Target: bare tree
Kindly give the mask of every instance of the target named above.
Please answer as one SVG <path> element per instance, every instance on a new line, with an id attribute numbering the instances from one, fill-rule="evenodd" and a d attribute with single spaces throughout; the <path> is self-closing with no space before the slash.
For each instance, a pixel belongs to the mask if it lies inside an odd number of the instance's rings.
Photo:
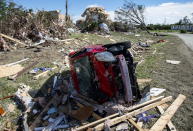
<path id="1" fill-rule="evenodd" d="M 182 25 L 187 25 L 191 24 L 191 22 L 190 18 L 187 17 L 189 16 L 186 16 L 182 18 L 182 20 L 181 18 L 177 24 Z"/>
<path id="2" fill-rule="evenodd" d="M 125 2 L 121 8 L 115 11 L 116 16 L 116 20 L 129 24 L 131 24 L 141 27 L 141 28 L 146 30 L 149 34 L 150 33 L 147 29 L 146 27 L 144 15 L 145 7 L 144 5 L 138 5 L 135 3 L 131 1 L 125 1 Z"/>

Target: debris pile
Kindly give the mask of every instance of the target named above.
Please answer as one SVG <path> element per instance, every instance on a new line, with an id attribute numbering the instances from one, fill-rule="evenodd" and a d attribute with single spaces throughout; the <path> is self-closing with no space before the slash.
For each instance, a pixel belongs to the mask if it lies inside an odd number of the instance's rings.
<path id="1" fill-rule="evenodd" d="M 170 106 L 165 103 L 172 101 L 172 96 L 166 97 L 160 95 L 167 90 L 158 88 L 152 88 L 147 91 L 140 94 L 136 78 L 134 72 L 134 65 L 131 54 L 127 51 L 130 46 L 130 42 L 124 42 L 120 43 L 103 45 L 98 45 L 86 47 L 78 51 L 73 51 L 69 56 L 69 62 L 71 69 L 71 77 L 65 77 L 59 73 L 53 76 L 49 85 L 45 85 L 44 88 L 40 89 L 38 93 L 32 97 L 29 92 L 32 89 L 24 84 L 21 84 L 19 89 L 15 94 L 24 106 L 25 110 L 23 116 L 23 125 L 22 129 L 39 131 L 50 130 L 59 130 L 59 129 L 80 131 L 85 130 L 94 130 L 98 131 L 103 130 L 142 130 L 149 128 L 153 131 L 158 129 L 158 124 L 160 131 L 167 126 L 167 127 L 175 129 L 175 127 L 168 124 L 170 120 L 178 108 L 186 98 L 184 95 L 179 95 L 175 101 Z M 29 72 L 36 74 L 40 70 L 44 71 L 42 73 L 52 70 L 49 68 L 35 68 Z M 10 65 L 17 64 L 24 61 L 26 59 L 9 64 Z M 152 80 L 139 80 L 141 82 L 148 82 Z M 155 122 L 154 126 L 147 124 L 150 122 Z M 160 112 L 154 112 L 156 107 Z M 0 114 L 4 114 L 4 110 L 2 110 Z M 167 105 L 168 109 L 162 105 Z"/>
<path id="2" fill-rule="evenodd" d="M 172 101 L 172 96 L 165 97 L 160 95 L 167 90 L 159 88 L 152 88 L 145 91 L 140 91 L 137 83 L 151 82 L 151 79 L 136 79 L 135 72 L 136 65 L 135 65 L 131 54 L 128 49 L 131 48 L 131 43 L 127 41 L 113 44 L 88 46 L 76 51 L 72 51 L 65 59 L 67 65 L 71 70 L 71 75 L 67 77 L 62 75 L 62 73 L 58 73 L 51 78 L 51 83 L 50 83 L 39 90 L 33 97 L 30 92 L 32 89 L 24 84 L 21 84 L 20 87 L 15 94 L 16 98 L 19 99 L 24 106 L 22 130 L 48 131 L 61 130 L 59 129 L 80 131 L 85 130 L 94 130 L 98 131 L 103 130 L 114 130 L 118 131 L 123 130 L 145 130 L 148 128 L 152 131 L 162 130 L 166 127 L 173 130 L 175 127 L 170 120 L 176 111 L 186 98 L 185 96 L 180 94 L 174 102 L 169 107 L 169 104 L 165 104 Z M 33 78 L 35 79 L 47 75 L 48 72 L 58 68 L 57 66 L 53 67 L 36 67 L 28 72 L 34 74 Z M 32 64 L 16 73 L 13 77 L 16 78 L 33 67 L 38 62 L 33 62 Z M 14 68 L 11 66 L 18 66 L 18 64 L 29 59 L 27 58 L 16 62 L 5 65 L 5 67 Z M 0 107 L 0 114 L 1 116 L 5 115 L 5 109 Z M 140 44 L 135 44 L 143 48 L 150 48 Z M 148 124 L 156 122 L 153 125 Z M 13 108 L 13 106 L 9 106 L 9 108 Z M 156 108 L 159 112 L 155 112 Z"/>
<path id="3" fill-rule="evenodd" d="M 9 19 L 2 21 L 3 22 L 7 22 L 4 24 L 0 24 L 4 26 L 0 26 L 1 31 L 0 38 L 0 51 L 9 51 L 17 48 L 22 46 L 22 47 L 26 46 L 37 45 L 45 43 L 49 43 L 58 42 L 61 40 L 59 39 L 64 39 L 67 37 L 68 31 L 67 29 L 73 26 L 72 22 L 69 18 L 68 25 L 64 22 L 65 17 L 61 17 L 61 15 L 59 11 L 39 11 L 35 13 L 28 11 L 23 11 L 23 12 L 22 16 L 21 16 L 17 14 L 12 16 L 12 14 Z M 9 25 L 13 25 L 14 26 L 9 26 Z"/>
<path id="4" fill-rule="evenodd" d="M 104 8 L 100 7 L 90 7 L 88 8 L 87 8 L 81 16 L 86 18 L 84 19 L 86 20 L 78 20 L 76 24 L 79 27 L 81 27 L 81 29 L 83 32 L 88 31 L 99 31 L 99 30 L 107 34 L 111 33 L 109 32 L 109 28 L 107 24 L 109 23 L 108 16 L 109 16 L 106 12 Z"/>
<path id="5" fill-rule="evenodd" d="M 149 121 L 156 121 L 154 125 L 150 127 L 153 131 L 158 129 L 161 131 L 167 126 L 171 129 L 175 129 L 175 126 L 171 127 L 172 126 L 167 123 L 171 122 L 170 120 L 176 111 L 186 98 L 184 95 L 179 95 L 177 98 L 170 106 L 165 104 L 173 100 L 171 96 L 165 98 L 162 96 L 153 98 L 140 104 L 136 104 L 130 107 L 117 104 L 114 101 L 113 104 L 114 106 L 107 106 L 110 101 L 106 103 L 100 104 L 93 100 L 89 98 L 76 93 L 71 93 L 72 88 L 70 83 L 66 85 L 68 88 L 60 88 L 55 94 L 46 98 L 36 98 L 36 104 L 28 115 L 28 121 L 27 125 L 29 129 L 37 131 L 62 129 L 79 131 L 86 130 L 97 130 L 97 131 L 110 129 L 111 130 L 120 130 L 127 129 L 136 130 L 134 129 L 140 130 L 144 130 L 144 126 L 146 129 Z M 159 112 L 154 114 L 149 113 L 153 111 L 147 112 L 150 110 L 154 110 L 154 108 L 158 108 Z M 164 104 L 169 106 L 166 110 Z M 64 89 L 68 92 L 64 93 Z M 115 109 L 115 105 L 117 107 L 115 111 Z M 41 104 L 46 103 L 48 104 Z"/>

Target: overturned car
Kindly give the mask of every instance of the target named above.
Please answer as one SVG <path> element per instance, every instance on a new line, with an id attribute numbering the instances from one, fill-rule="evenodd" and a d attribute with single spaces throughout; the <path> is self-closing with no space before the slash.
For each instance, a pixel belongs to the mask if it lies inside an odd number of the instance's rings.
<path id="1" fill-rule="evenodd" d="M 124 102 L 132 104 L 135 101 L 139 100 L 141 97 L 135 74 L 135 69 L 136 65 L 133 61 L 132 56 L 128 50 L 131 46 L 131 44 L 128 40 L 127 42 L 115 43 L 116 44 L 99 45 L 89 46 L 82 49 L 78 51 L 72 52 L 69 54 L 70 59 L 71 73 L 74 87 L 77 91 L 79 93 L 92 99 L 102 103 L 112 98 L 122 98 L 126 101 Z"/>

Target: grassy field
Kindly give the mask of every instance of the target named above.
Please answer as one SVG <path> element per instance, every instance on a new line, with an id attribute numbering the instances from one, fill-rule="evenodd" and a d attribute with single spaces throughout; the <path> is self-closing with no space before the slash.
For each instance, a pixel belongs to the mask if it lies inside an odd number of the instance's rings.
<path id="1" fill-rule="evenodd" d="M 35 67 L 52 67 L 54 66 L 52 62 L 64 63 L 64 59 L 65 55 L 69 53 L 69 50 L 76 50 L 81 48 L 87 45 L 97 44 L 101 44 L 114 43 L 113 41 L 119 42 L 122 41 L 126 41 L 130 40 L 134 44 L 140 41 L 144 42 L 148 40 L 151 40 L 155 42 L 162 39 L 167 40 L 167 42 L 155 44 L 152 45 L 149 50 L 143 52 L 138 54 L 134 59 L 138 61 L 142 58 L 139 56 L 144 56 L 144 62 L 138 66 L 136 72 L 138 78 L 153 78 L 152 85 L 154 87 L 159 87 L 168 89 L 165 82 L 160 82 L 159 77 L 155 75 L 156 73 L 171 67 L 171 65 L 166 65 L 165 62 L 166 58 L 170 55 L 168 51 L 173 46 L 171 46 L 173 42 L 176 38 L 172 36 L 154 36 L 144 33 L 140 33 L 141 36 L 136 37 L 135 34 L 129 34 L 116 32 L 112 32 L 112 35 L 108 38 L 101 35 L 91 34 L 73 34 L 68 38 L 74 38 L 77 42 L 72 41 L 65 43 L 58 43 L 54 44 L 49 47 L 38 47 L 42 50 L 39 52 L 34 52 L 35 48 L 29 49 L 19 49 L 11 52 L 5 53 L 0 53 L 0 57 L 1 59 L 0 64 L 5 64 L 13 62 L 21 59 L 25 57 L 29 57 L 30 59 L 29 61 L 22 64 L 25 67 L 34 61 L 40 61 Z M 8 80 L 7 78 L 0 78 L 0 98 L 7 96 L 12 95 L 16 92 L 18 88 L 20 83 L 23 83 L 30 86 L 32 90 L 36 89 L 36 90 L 40 89 L 45 82 L 53 75 L 59 71 L 59 68 L 56 71 L 50 72 L 48 76 L 35 80 L 33 79 L 33 75 L 27 72 L 25 73 L 15 81 Z M 13 127 L 10 129 L 14 130 L 16 125 L 18 121 L 18 117 L 21 116 L 21 111 L 16 107 L 14 112 L 8 112 L 4 117 L 0 117 L 0 130 L 4 128 L 8 128 Z M 7 110 L 9 104 L 16 104 L 15 100 L 9 99 L 5 99 L 7 100 L 0 101 L 0 105 Z M 61 49 L 65 49 L 62 53 L 57 51 Z M 166 94 L 171 94 L 172 90 L 168 90 L 170 92 Z M 152 54 L 155 50 L 156 48 L 156 53 Z M 165 78 L 164 74 L 161 75 Z M 64 70 L 68 70 L 67 68 Z"/>

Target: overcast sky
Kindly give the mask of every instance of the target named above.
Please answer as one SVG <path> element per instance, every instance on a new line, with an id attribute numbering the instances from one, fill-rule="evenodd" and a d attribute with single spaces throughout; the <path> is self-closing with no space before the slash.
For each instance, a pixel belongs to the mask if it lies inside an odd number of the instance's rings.
<path id="1" fill-rule="evenodd" d="M 166 23 L 164 24 L 169 24 L 177 22 L 183 17 L 185 16 L 189 16 L 190 18 L 190 14 L 193 13 L 193 0 L 143 0 L 135 0 L 134 2 L 138 3 L 136 4 L 141 4 L 146 6 L 145 15 L 146 19 L 146 23 L 150 23 L 155 24 L 159 23 L 161 24 Z M 95 5 L 104 7 L 110 15 L 111 19 L 114 19 L 115 15 L 114 16 L 114 11 L 122 6 L 123 2 L 123 0 L 69 0 L 69 12 L 70 14 L 73 18 L 75 20 L 79 19 L 81 14 L 82 14 L 86 7 Z M 49 10 L 61 10 L 62 13 L 64 13 L 65 5 L 65 0 L 49 0 L 51 1 L 45 0 L 13 0 L 18 4 L 22 5 L 26 8 L 32 8 L 35 10 L 42 10 L 40 9 Z"/>

